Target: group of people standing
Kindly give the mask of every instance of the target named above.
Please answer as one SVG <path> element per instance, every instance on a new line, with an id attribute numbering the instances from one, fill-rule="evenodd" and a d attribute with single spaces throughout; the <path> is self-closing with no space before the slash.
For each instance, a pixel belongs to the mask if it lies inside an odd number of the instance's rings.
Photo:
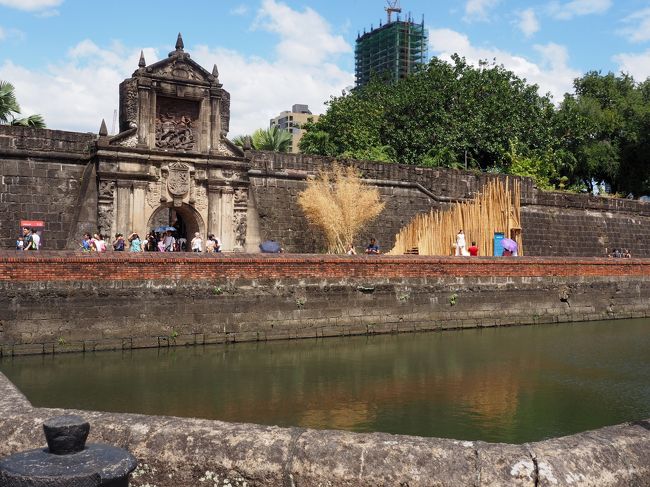
<path id="1" fill-rule="evenodd" d="M 22 233 L 22 235 L 17 238 L 16 245 L 16 250 L 21 251 L 31 251 L 40 250 L 41 246 L 41 238 L 36 228 L 30 228 L 24 227 Z"/>
<path id="2" fill-rule="evenodd" d="M 152 231 L 143 239 L 135 232 L 126 237 L 121 233 L 116 234 L 111 246 L 114 251 L 146 252 L 181 252 L 187 250 L 187 240 L 184 238 L 176 238 L 171 231 L 157 233 Z M 106 252 L 108 248 L 105 238 L 101 233 L 96 233 L 92 236 L 88 233 L 84 234 L 80 246 L 82 251 L 91 252 Z M 211 234 L 205 243 L 205 252 L 221 252 L 221 241 Z M 192 252 L 203 252 L 203 242 L 198 231 L 191 242 Z"/>

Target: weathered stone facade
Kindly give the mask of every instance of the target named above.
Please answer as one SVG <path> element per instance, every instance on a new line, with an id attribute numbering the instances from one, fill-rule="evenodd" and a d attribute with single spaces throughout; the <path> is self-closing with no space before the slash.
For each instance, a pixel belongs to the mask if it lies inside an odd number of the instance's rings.
<path id="1" fill-rule="evenodd" d="M 332 165 L 332 158 L 302 155 L 243 151 L 227 140 L 230 115 L 230 96 L 220 83 L 216 67 L 209 73 L 190 58 L 179 36 L 176 47 L 166 59 L 147 66 L 143 55 L 133 76 L 120 84 L 120 133 L 109 138 L 104 124 L 97 135 L 6 126 L 0 126 L 0 248 L 12 248 L 22 220 L 44 220 L 44 247 L 50 249 L 77 248 L 82 233 L 100 231 L 105 234 L 138 232 L 142 236 L 155 226 L 177 224 L 183 236 L 189 239 L 196 230 L 205 237 L 210 232 L 221 238 L 224 250 L 255 252 L 260 241 L 274 238 L 289 252 L 319 252 L 325 247 L 319 234 L 310 229 L 297 202 L 297 194 L 305 188 L 307 178 Z M 650 205 L 634 201 L 539 191 L 528 178 L 522 180 L 522 233 L 526 256 L 601 256 L 615 248 L 629 248 L 633 256 L 650 257 Z M 505 176 L 454 170 L 416 167 L 367 161 L 338 161 L 356 166 L 368 183 L 378 187 L 387 209 L 359 236 L 358 246 L 374 235 L 384 251 L 391 249 L 396 233 L 417 214 L 474 197 L 489 179 Z"/>

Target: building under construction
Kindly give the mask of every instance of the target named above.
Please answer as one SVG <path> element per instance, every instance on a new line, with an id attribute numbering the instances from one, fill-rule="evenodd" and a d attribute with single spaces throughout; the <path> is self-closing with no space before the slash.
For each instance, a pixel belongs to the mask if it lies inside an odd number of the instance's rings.
<path id="1" fill-rule="evenodd" d="M 355 51 L 355 70 L 357 87 L 366 85 L 374 75 L 389 82 L 405 78 L 409 74 L 427 61 L 427 31 L 424 26 L 424 21 L 419 24 L 414 23 L 409 15 L 406 20 L 400 20 L 399 15 L 394 22 L 390 14 L 401 11 L 399 8 L 387 8 L 388 16 L 388 22 L 357 37 Z"/>

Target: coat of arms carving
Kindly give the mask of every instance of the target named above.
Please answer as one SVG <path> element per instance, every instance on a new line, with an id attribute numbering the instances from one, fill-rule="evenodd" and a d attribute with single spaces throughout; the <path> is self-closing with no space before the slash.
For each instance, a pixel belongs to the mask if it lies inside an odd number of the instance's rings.
<path id="1" fill-rule="evenodd" d="M 189 167 L 181 163 L 176 163 L 169 166 L 169 173 L 167 181 L 167 186 L 170 194 L 174 196 L 181 196 L 187 194 L 190 189 L 190 174 Z"/>

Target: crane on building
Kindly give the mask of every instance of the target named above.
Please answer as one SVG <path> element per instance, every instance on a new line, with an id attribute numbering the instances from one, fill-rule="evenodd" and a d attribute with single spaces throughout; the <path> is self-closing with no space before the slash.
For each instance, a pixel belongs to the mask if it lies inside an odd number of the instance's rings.
<path id="1" fill-rule="evenodd" d="M 399 0 L 386 0 L 387 6 L 385 9 L 387 13 L 387 22 L 391 24 L 392 18 L 392 14 L 395 13 L 401 13 L 402 10 L 399 4 Z"/>

